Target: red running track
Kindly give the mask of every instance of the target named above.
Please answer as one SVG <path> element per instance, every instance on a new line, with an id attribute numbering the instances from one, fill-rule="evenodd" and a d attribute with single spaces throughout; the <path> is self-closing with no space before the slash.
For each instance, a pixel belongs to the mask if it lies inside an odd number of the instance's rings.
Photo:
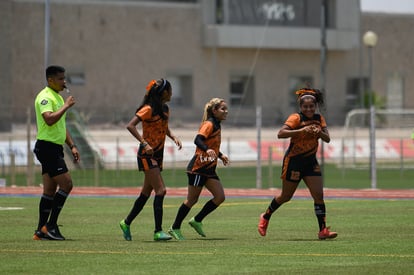
<path id="1" fill-rule="evenodd" d="M 378 199 L 414 199 L 414 189 L 393 190 L 373 189 L 331 189 L 327 188 L 324 190 L 325 198 Z M 101 197 L 122 196 L 134 196 L 138 195 L 140 191 L 140 187 L 115 188 L 109 187 L 74 187 L 70 195 L 79 196 L 97 196 Z M 268 198 L 280 193 L 280 189 L 238 189 L 228 188 L 224 190 L 227 197 L 245 197 Z M 0 196 L 29 195 L 40 195 L 42 192 L 42 188 L 40 187 L 0 187 Z M 167 196 L 185 197 L 187 193 L 187 188 L 167 188 Z M 300 198 L 311 198 L 308 189 L 304 188 L 296 190 L 295 197 Z M 203 189 L 201 196 L 210 196 L 210 194 L 207 190 Z"/>

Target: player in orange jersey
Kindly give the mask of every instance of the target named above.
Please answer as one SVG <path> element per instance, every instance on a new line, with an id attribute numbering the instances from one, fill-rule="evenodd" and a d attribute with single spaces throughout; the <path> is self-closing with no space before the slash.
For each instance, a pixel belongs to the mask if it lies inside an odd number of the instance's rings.
<path id="1" fill-rule="evenodd" d="M 196 203 L 204 186 L 211 192 L 213 198 L 206 203 L 198 214 L 190 219 L 189 223 L 196 231 L 200 236 L 206 237 L 202 227 L 202 220 L 219 206 L 225 199 L 224 189 L 216 172 L 216 167 L 219 159 L 221 159 L 224 165 L 228 165 L 229 160 L 227 156 L 220 152 L 221 136 L 221 122 L 227 118 L 228 110 L 226 102 L 220 98 L 213 98 L 205 105 L 203 119 L 197 135 L 195 139 L 196 149 L 195 154 L 187 166 L 188 184 L 188 191 L 187 198 L 182 204 L 178 210 L 175 221 L 167 232 L 177 240 L 185 240 L 181 233 L 181 226 L 182 222 Z"/>
<path id="2" fill-rule="evenodd" d="M 284 203 L 291 199 L 298 186 L 299 182 L 303 179 L 309 190 L 314 200 L 314 209 L 319 225 L 318 239 L 328 239 L 337 237 L 337 232 L 331 232 L 326 225 L 326 209 L 324 201 L 323 182 L 320 167 L 316 158 L 316 155 L 320 139 L 325 142 L 330 142 L 330 137 L 324 117 L 316 112 L 317 106 L 323 104 L 323 97 L 321 92 L 317 89 L 303 88 L 296 92 L 300 109 L 300 113 L 295 113 L 290 115 L 278 133 L 278 138 L 290 138 L 290 144 L 284 156 L 281 179 L 282 179 L 282 190 L 280 195 L 275 197 L 271 202 L 265 213 L 261 213 L 258 228 L 260 236 L 265 236 L 269 221 L 273 213 Z"/>
<path id="3" fill-rule="evenodd" d="M 170 137 L 180 150 L 182 145 L 180 140 L 172 134 L 168 126 L 169 110 L 166 103 L 170 101 L 172 94 L 172 88 L 170 82 L 164 79 L 150 81 L 147 87 L 143 102 L 127 126 L 128 131 L 140 142 L 137 158 L 139 171 L 144 171 L 145 176 L 143 185 L 140 196 L 136 200 L 130 212 L 126 218 L 119 223 L 122 230 L 125 240 L 131 241 L 130 225 L 143 208 L 154 189 L 155 194 L 153 206 L 154 210 L 154 218 L 155 222 L 154 239 L 156 241 L 171 239 L 171 236 L 162 230 L 163 205 L 163 201 L 166 194 L 166 188 L 161 173 L 163 166 L 163 161 L 164 145 L 166 136 Z M 141 122 L 142 124 L 142 136 L 138 131 L 136 126 Z"/>

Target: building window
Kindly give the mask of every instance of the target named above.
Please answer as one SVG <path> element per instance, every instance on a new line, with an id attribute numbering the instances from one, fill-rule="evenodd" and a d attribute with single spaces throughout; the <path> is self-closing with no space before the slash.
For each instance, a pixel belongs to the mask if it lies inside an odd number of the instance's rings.
<path id="1" fill-rule="evenodd" d="M 216 24 L 223 24 L 224 22 L 224 13 L 223 4 L 223 0 L 216 0 Z"/>
<path id="2" fill-rule="evenodd" d="M 68 84 L 73 85 L 81 85 L 79 86 L 85 85 L 85 76 L 83 72 L 72 72 L 68 71 L 66 75 L 66 79 L 68 83 Z"/>
<path id="3" fill-rule="evenodd" d="M 347 80 L 346 95 L 346 101 L 345 106 L 347 111 L 358 108 L 362 108 L 366 107 L 364 101 L 364 96 L 363 98 L 364 91 L 366 91 L 368 87 L 368 78 L 361 78 L 358 77 L 354 78 L 350 78 Z"/>
<path id="4" fill-rule="evenodd" d="M 191 107 L 192 105 L 192 76 L 190 75 L 171 75 L 167 77 L 168 81 L 171 83 L 172 87 L 172 95 L 170 105 L 173 106 L 182 106 Z"/>
<path id="5" fill-rule="evenodd" d="M 296 110 L 297 106 L 297 97 L 295 93 L 295 91 L 313 84 L 313 77 L 309 76 L 292 76 L 290 77 L 289 78 L 289 92 L 288 90 L 289 96 L 289 106 L 295 108 Z"/>
<path id="6" fill-rule="evenodd" d="M 387 84 L 387 99 L 386 101 L 388 110 L 389 109 L 400 109 L 404 108 L 404 79 L 402 75 L 398 73 L 393 73 L 388 77 Z"/>
<path id="7" fill-rule="evenodd" d="M 254 79 L 246 75 L 233 75 L 230 79 L 230 106 L 241 106 L 250 107 L 255 105 Z"/>
<path id="8" fill-rule="evenodd" d="M 289 0 L 267 1 L 237 0 L 216 0 L 215 4 L 216 24 L 245 25 L 258 25 L 283 26 L 320 27 L 321 10 L 322 0 Z M 335 21 L 336 1 L 326 1 L 326 7 L 327 11 L 326 14 L 325 23 L 328 28 L 335 28 Z"/>

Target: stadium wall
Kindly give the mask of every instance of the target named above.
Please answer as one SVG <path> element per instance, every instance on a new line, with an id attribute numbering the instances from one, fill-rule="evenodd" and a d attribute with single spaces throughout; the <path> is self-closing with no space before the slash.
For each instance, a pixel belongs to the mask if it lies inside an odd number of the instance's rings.
<path id="1" fill-rule="evenodd" d="M 142 98 L 146 84 L 152 78 L 180 76 L 191 76 L 189 105 L 173 106 L 171 118 L 176 125 L 200 121 L 204 104 L 211 97 L 218 96 L 230 100 L 229 85 L 232 75 L 254 75 L 254 86 L 253 105 L 240 107 L 231 106 L 228 124 L 252 126 L 255 121 L 255 105 L 262 105 L 264 125 L 280 124 L 296 107 L 289 92 L 289 76 L 311 76 L 318 87 L 320 80 L 320 54 L 318 49 L 285 49 L 245 47 L 210 47 L 204 44 L 204 1 L 193 3 L 180 3 L 121 1 L 62 1 L 51 1 L 50 53 L 49 62 L 67 67 L 72 93 L 77 98 L 76 108 L 90 123 L 124 124 L 131 116 Z M 45 85 L 44 72 L 44 0 L 5 0 L 0 2 L 2 19 L 0 27 L 2 58 L 0 65 L 0 90 L 3 100 L 1 104 L 1 131 L 8 131 L 12 123 L 26 122 L 27 108 L 32 108 L 34 96 Z M 373 88 L 380 94 L 387 95 L 387 77 L 396 73 L 404 76 L 404 88 L 414 85 L 408 76 L 413 74 L 413 55 L 409 50 L 411 38 L 407 33 L 414 22 L 414 17 L 410 16 L 363 14 L 361 32 L 371 28 L 380 35 L 379 45 L 374 52 Z M 324 112 L 330 125 L 342 125 L 348 110 L 345 104 L 347 96 L 347 79 L 366 75 L 366 65 L 360 70 L 359 45 L 347 50 L 331 50 L 328 45 L 326 94 L 327 108 Z M 339 0 L 337 13 L 352 12 L 348 20 L 359 21 L 358 10 L 342 4 L 356 5 L 358 1 Z M 405 91 L 404 108 L 414 108 L 413 95 Z M 342 26 L 354 26 L 344 23 L 346 17 L 340 16 Z"/>

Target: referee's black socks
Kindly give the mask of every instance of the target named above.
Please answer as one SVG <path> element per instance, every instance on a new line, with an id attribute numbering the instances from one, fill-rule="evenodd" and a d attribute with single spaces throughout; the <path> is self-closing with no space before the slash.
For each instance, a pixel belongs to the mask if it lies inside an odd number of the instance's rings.
<path id="1" fill-rule="evenodd" d="M 57 220 L 62 209 L 69 194 L 64 191 L 61 189 L 59 189 L 57 193 L 55 195 L 53 200 L 52 209 L 50 216 L 50 218 L 48 224 L 52 225 L 56 225 L 57 224 Z"/>

